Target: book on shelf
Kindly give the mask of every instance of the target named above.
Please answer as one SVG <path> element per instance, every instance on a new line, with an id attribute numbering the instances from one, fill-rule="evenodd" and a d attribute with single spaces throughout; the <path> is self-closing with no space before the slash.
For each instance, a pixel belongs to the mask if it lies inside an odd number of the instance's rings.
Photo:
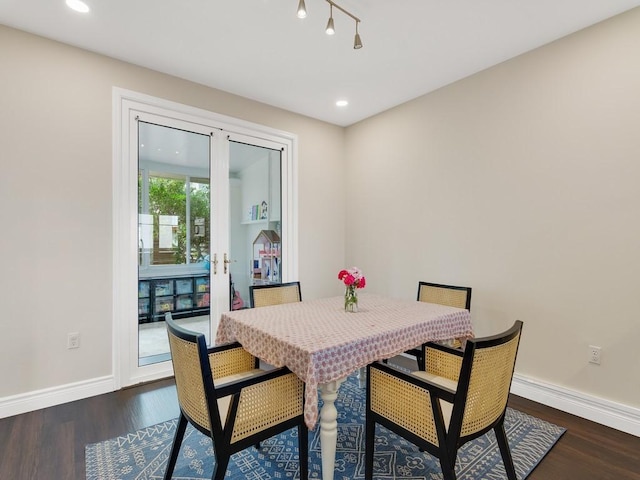
<path id="1" fill-rule="evenodd" d="M 250 206 L 247 210 L 246 215 L 245 221 L 249 222 L 252 221 L 267 220 L 267 206 L 266 202 L 262 202 L 262 204 L 258 204 Z"/>

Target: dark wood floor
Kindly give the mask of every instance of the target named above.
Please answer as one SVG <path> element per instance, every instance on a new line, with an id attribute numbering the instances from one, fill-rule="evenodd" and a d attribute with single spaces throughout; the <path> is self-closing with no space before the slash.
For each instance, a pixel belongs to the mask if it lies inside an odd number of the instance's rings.
<path id="1" fill-rule="evenodd" d="M 0 420 L 0 480 L 79 480 L 85 478 L 85 465 L 84 448 L 86 444 L 98 442 L 177 417 L 179 413 L 173 380 L 169 379 Z M 513 395 L 509 400 L 512 407 L 564 427 L 568 430 L 528 478 L 534 480 L 640 480 L 640 438 L 599 425 Z"/>

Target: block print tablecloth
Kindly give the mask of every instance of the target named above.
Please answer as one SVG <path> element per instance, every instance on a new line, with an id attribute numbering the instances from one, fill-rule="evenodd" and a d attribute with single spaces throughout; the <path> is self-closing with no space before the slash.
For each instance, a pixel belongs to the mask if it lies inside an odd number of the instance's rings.
<path id="1" fill-rule="evenodd" d="M 355 313 L 345 313 L 343 296 L 287 304 L 228 312 L 221 316 L 216 338 L 216 345 L 238 341 L 249 352 L 276 367 L 286 366 L 306 383 L 305 417 L 308 428 L 314 428 L 318 418 L 318 394 L 317 389 L 319 385 L 341 379 L 374 361 L 389 358 L 428 341 L 437 341 L 455 338 L 468 338 L 472 336 L 472 326 L 469 312 L 463 309 L 416 301 L 394 299 L 367 293 L 359 293 L 359 311 Z"/>

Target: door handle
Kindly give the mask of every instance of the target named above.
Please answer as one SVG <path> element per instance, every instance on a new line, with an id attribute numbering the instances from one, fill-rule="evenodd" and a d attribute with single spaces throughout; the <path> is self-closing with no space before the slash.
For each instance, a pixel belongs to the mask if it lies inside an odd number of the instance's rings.
<path id="1" fill-rule="evenodd" d="M 213 258 L 213 263 L 212 261 L 213 267 L 213 274 L 216 275 L 217 273 L 217 266 L 218 262 L 217 257 L 217 253 L 214 253 Z"/>
<path id="2" fill-rule="evenodd" d="M 227 253 L 224 253 L 224 274 L 227 274 L 228 272 L 228 266 L 231 262 L 228 258 L 228 257 Z"/>

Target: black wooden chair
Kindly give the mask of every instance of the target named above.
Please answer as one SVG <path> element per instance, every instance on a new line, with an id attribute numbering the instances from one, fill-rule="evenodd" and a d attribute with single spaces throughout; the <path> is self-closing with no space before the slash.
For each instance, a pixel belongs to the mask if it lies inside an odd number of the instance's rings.
<path id="1" fill-rule="evenodd" d="M 215 456 L 215 463 L 212 476 L 212 480 L 223 480 L 231 455 L 287 430 L 297 426 L 300 473 L 301 480 L 308 480 L 308 430 L 304 420 L 304 383 L 286 368 L 265 371 L 258 369 L 258 361 L 238 343 L 207 348 L 204 335 L 181 328 L 166 314 L 166 321 L 180 409 L 180 415 L 164 478 L 168 480 L 172 477 L 186 428 L 188 423 L 212 439 Z"/>
<path id="2" fill-rule="evenodd" d="M 464 351 L 433 343 L 425 344 L 424 350 L 433 350 L 434 355 L 425 353 L 428 360 L 427 371 L 403 372 L 381 362 L 377 362 L 368 366 L 366 422 L 365 480 L 373 479 L 375 434 L 376 424 L 380 424 L 418 446 L 423 451 L 427 451 L 439 459 L 445 480 L 456 480 L 455 467 L 458 449 L 467 442 L 494 430 L 505 468 L 509 480 L 517 480 L 516 474 L 504 428 L 504 420 L 523 322 L 517 320 L 512 327 L 504 333 L 490 337 L 468 340 Z"/>
<path id="3" fill-rule="evenodd" d="M 470 311 L 472 287 L 467 287 L 439 284 L 431 283 L 420 281 L 418 287 L 417 301 L 432 303 L 466 309 Z M 419 370 L 424 370 L 424 366 L 425 360 L 422 354 L 422 348 L 415 348 L 404 352 L 407 354 L 415 357 L 417 361 Z"/>
<path id="4" fill-rule="evenodd" d="M 302 301 L 301 294 L 300 282 L 291 282 L 278 284 L 258 285 L 249 286 L 251 307 L 259 307 L 298 302 Z"/>

